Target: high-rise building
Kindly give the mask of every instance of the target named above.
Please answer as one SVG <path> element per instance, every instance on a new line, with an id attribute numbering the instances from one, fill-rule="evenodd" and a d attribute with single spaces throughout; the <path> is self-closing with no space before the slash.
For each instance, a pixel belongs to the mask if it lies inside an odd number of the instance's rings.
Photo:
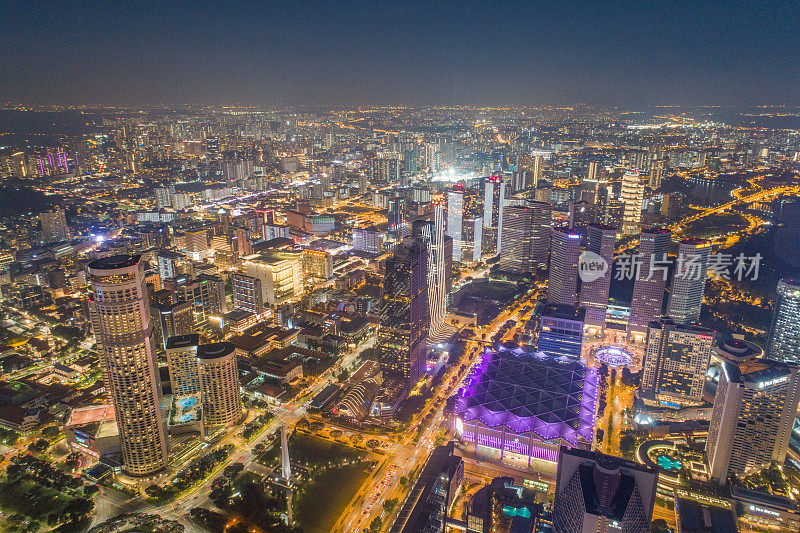
<path id="1" fill-rule="evenodd" d="M 227 307 L 225 295 L 225 283 L 220 277 L 204 274 L 198 274 L 196 278 L 192 280 L 178 279 L 173 287 L 178 302 L 187 302 L 192 305 L 194 313 L 194 322 L 196 326 L 207 326 L 213 317 L 218 317 L 227 312 Z"/>
<path id="2" fill-rule="evenodd" d="M 707 275 L 707 271 L 711 249 L 711 242 L 700 239 L 689 239 L 681 242 L 678 249 L 677 263 L 671 287 L 667 311 L 667 315 L 679 324 L 689 324 L 699 321 Z"/>
<path id="3" fill-rule="evenodd" d="M 228 426 L 237 422 L 242 417 L 242 405 L 240 393 L 240 385 L 234 344 L 227 342 L 200 345 L 197 349 L 197 360 L 199 367 L 200 387 L 204 421 L 206 427 Z"/>
<path id="4" fill-rule="evenodd" d="M 181 302 L 177 303 L 162 304 L 152 303 L 150 309 L 153 326 L 153 332 L 152 337 L 157 346 L 157 349 L 162 352 L 166 349 L 167 341 L 170 337 L 181 335 L 188 335 L 194 331 L 194 315 L 192 305 L 187 302 Z"/>
<path id="5" fill-rule="evenodd" d="M 540 320 L 539 335 L 537 345 L 537 349 L 553 357 L 565 356 L 580 359 L 582 350 L 583 331 L 585 320 L 585 312 L 584 308 L 571 305 L 559 305 L 549 304 L 544 307 Z"/>
<path id="6" fill-rule="evenodd" d="M 658 475 L 657 471 L 632 461 L 599 453 L 561 446 L 559 452 L 556 486 L 553 507 L 553 527 L 556 532 L 585 533 L 649 533 L 655 501 Z"/>
<path id="7" fill-rule="evenodd" d="M 768 355 L 770 359 L 781 361 L 800 361 L 800 280 L 788 278 L 780 280 L 777 286 L 777 298 L 773 314 L 768 345 Z"/>
<path id="8" fill-rule="evenodd" d="M 164 422 L 160 405 L 160 392 L 157 366 L 150 344 L 151 329 L 148 297 L 144 281 L 144 266 L 140 255 L 115 255 L 95 260 L 88 265 L 93 295 L 89 302 L 90 315 L 100 357 L 104 382 L 114 405 L 125 471 L 135 476 L 145 476 L 164 469 L 169 461 Z"/>
<path id="9" fill-rule="evenodd" d="M 532 187 L 537 187 L 542 175 L 543 165 L 543 155 L 533 155 L 532 173 L 533 171 Z"/>
<path id="10" fill-rule="evenodd" d="M 434 221 L 414 221 L 412 235 L 421 239 L 425 242 L 428 257 L 427 272 L 428 284 L 427 288 L 430 322 L 430 335 L 435 336 L 442 330 L 446 316 L 447 299 L 444 248 L 444 208 L 442 204 L 435 204 L 434 209 Z"/>
<path id="11" fill-rule="evenodd" d="M 499 252 L 502 247 L 502 236 L 503 214 L 506 191 L 506 184 L 501 175 L 494 175 L 484 179 L 484 200 L 482 250 L 483 253 L 490 253 Z"/>
<path id="12" fill-rule="evenodd" d="M 586 309 L 586 325 L 604 329 L 605 325 L 612 271 L 613 252 L 616 239 L 616 229 L 610 226 L 592 224 L 587 227 L 587 241 L 585 253 L 580 256 L 580 267 L 587 270 L 582 280 L 580 294 L 580 305 Z M 599 268 L 598 257 L 605 262 L 606 267 L 602 275 L 594 279 L 593 268 Z M 594 253 L 597 257 L 591 257 L 587 252 Z"/>
<path id="13" fill-rule="evenodd" d="M 382 252 L 383 244 L 383 237 L 381 232 L 377 228 L 374 227 L 370 228 L 354 228 L 352 233 L 353 247 L 354 249 L 374 254 L 379 254 Z"/>
<path id="14" fill-rule="evenodd" d="M 166 347 L 167 361 L 172 394 L 179 395 L 197 394 L 200 390 L 200 386 L 197 357 L 199 338 L 199 334 L 189 334 L 170 337 L 167 341 Z"/>
<path id="15" fill-rule="evenodd" d="M 167 185 L 169 186 L 158 187 L 154 189 L 155 200 L 156 202 L 156 207 L 160 209 L 174 206 L 173 205 L 173 198 L 175 194 L 175 185 Z"/>
<path id="16" fill-rule="evenodd" d="M 424 374 L 425 359 L 424 340 L 427 334 L 430 319 L 427 292 L 428 275 L 427 271 L 428 259 L 425 243 L 422 239 L 409 237 L 397 245 L 392 255 L 387 261 L 380 307 L 380 319 L 377 342 L 381 366 L 385 373 L 404 379 L 412 387 Z"/>
<path id="17" fill-rule="evenodd" d="M 628 331 L 629 338 L 637 340 L 644 340 L 649 323 L 661 316 L 667 278 L 667 257 L 671 236 L 670 231 L 665 229 L 646 229 L 641 232 L 638 258 L 640 267 L 634 283 Z"/>
<path id="18" fill-rule="evenodd" d="M 388 234 L 395 239 L 402 239 L 406 233 L 406 201 L 404 197 L 397 196 L 389 199 L 388 206 Z"/>
<path id="19" fill-rule="evenodd" d="M 466 188 L 460 184 L 456 184 L 453 189 L 447 192 L 447 222 L 446 231 L 449 236 L 453 238 L 453 261 L 469 263 L 480 261 L 482 253 L 483 220 L 482 211 L 478 207 L 478 198 L 475 190 Z"/>
<path id="20" fill-rule="evenodd" d="M 261 280 L 258 278 L 238 273 L 231 274 L 232 294 L 233 309 L 241 309 L 259 315 L 264 312 L 264 302 L 262 298 L 262 287 Z"/>
<path id="21" fill-rule="evenodd" d="M 575 305 L 577 292 L 578 268 L 579 257 L 581 252 L 581 234 L 566 227 L 552 228 L 551 235 L 549 279 L 547 297 L 547 303 L 558 304 Z"/>
<path id="22" fill-rule="evenodd" d="M 595 161 L 591 161 L 589 164 L 587 174 L 586 181 L 595 182 L 599 182 L 599 167 L 600 167 L 599 163 Z"/>
<path id="23" fill-rule="evenodd" d="M 419 160 L 419 152 L 415 147 L 414 149 L 404 150 L 403 153 L 403 170 L 406 175 L 417 173 L 419 170 L 418 164 Z"/>
<path id="24" fill-rule="evenodd" d="M 773 463 L 782 464 L 786 457 L 800 394 L 800 370 L 796 363 L 756 358 L 739 362 L 723 361 L 711 418 L 706 448 L 711 478 L 718 483 L 724 483 L 731 474 L 741 474 L 766 467 Z"/>
<path id="25" fill-rule="evenodd" d="M 622 234 L 629 235 L 639 233 L 641 220 L 644 196 L 644 186 L 641 182 L 640 173 L 632 172 L 628 172 L 623 175 L 620 199 L 624 205 L 624 209 L 622 223 Z"/>
<path id="26" fill-rule="evenodd" d="M 65 211 L 57 205 L 51 209 L 43 212 L 39 215 L 42 227 L 42 238 L 45 243 L 55 242 L 69 239 L 69 229 L 66 222 Z"/>
<path id="27" fill-rule="evenodd" d="M 529 202 L 521 205 L 505 205 L 503 213 L 503 219 L 502 236 L 503 248 L 500 252 L 499 267 L 503 270 L 511 272 L 528 273 L 535 272 L 537 268 L 546 266 L 550 237 L 551 205 L 543 202 Z"/>
<path id="28" fill-rule="evenodd" d="M 262 302 L 271 306 L 275 306 L 301 297 L 304 292 L 302 262 L 300 253 L 293 251 L 270 250 L 262 253 L 246 257 L 243 262 L 243 267 L 247 275 L 261 280 L 262 294 Z"/>
<path id="29" fill-rule="evenodd" d="M 642 397 L 648 400 L 662 401 L 668 404 L 689 405 L 701 403 L 706 374 L 714 343 L 714 331 L 697 326 L 677 324 L 666 317 L 650 323 L 648 331 L 646 351 L 643 366 L 643 375 L 641 385 Z"/>
<path id="30" fill-rule="evenodd" d="M 333 277 L 333 256 L 328 252 L 324 250 L 318 250 L 307 248 L 302 251 L 302 258 L 304 275 L 306 279 L 310 278 L 314 278 L 322 280 L 326 280 Z"/>

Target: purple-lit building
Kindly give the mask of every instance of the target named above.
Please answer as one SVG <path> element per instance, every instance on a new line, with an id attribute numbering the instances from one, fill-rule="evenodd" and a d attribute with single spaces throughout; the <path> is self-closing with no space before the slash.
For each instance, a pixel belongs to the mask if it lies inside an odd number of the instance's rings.
<path id="1" fill-rule="evenodd" d="M 455 409 L 457 431 L 465 442 L 474 443 L 475 451 L 480 446 L 516 453 L 524 456 L 557 462 L 560 445 L 586 449 L 591 448 L 598 395 L 598 378 L 596 370 L 573 358 L 550 356 L 542 352 L 530 352 L 523 349 L 502 347 L 496 351 L 486 348 L 480 362 L 461 390 Z"/>

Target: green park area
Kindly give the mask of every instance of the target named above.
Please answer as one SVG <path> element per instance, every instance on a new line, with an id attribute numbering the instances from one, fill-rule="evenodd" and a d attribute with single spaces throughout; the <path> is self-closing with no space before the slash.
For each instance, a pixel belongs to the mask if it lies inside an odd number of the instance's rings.
<path id="1" fill-rule="evenodd" d="M 295 494 L 296 504 L 296 519 L 305 533 L 326 533 L 331 531 L 337 520 L 368 476 L 368 463 L 362 462 L 331 468 L 314 477 Z"/>

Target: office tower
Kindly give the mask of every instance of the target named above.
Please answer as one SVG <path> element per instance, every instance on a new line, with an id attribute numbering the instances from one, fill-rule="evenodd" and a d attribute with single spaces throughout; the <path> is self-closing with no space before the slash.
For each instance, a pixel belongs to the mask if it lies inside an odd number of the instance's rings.
<path id="1" fill-rule="evenodd" d="M 534 155 L 532 168 L 533 176 L 531 186 L 535 188 L 537 187 L 541 177 L 543 168 L 543 157 L 540 155 Z"/>
<path id="2" fill-rule="evenodd" d="M 240 394 L 240 385 L 234 344 L 227 342 L 219 342 L 201 345 L 197 349 L 197 361 L 199 365 L 200 387 L 204 421 L 206 427 L 228 426 L 234 424 L 242 417 L 242 406 Z"/>
<path id="3" fill-rule="evenodd" d="M 664 229 L 656 229 L 652 228 L 643 230 L 640 235 L 640 241 L 638 259 L 640 267 L 634 282 L 633 292 L 628 330 L 628 337 L 632 339 L 643 340 L 647 332 L 648 324 L 661 316 L 667 277 L 667 257 L 671 236 L 671 231 Z"/>
<path id="4" fill-rule="evenodd" d="M 404 239 L 395 249 L 391 257 L 387 259 L 380 309 L 380 318 L 377 343 L 382 368 L 387 374 L 402 378 L 412 387 L 423 375 L 425 362 L 424 340 L 427 334 L 430 319 L 427 292 L 428 275 L 427 270 L 428 258 L 425 243 L 422 239 L 410 237 Z"/>
<path id="5" fill-rule="evenodd" d="M 398 197 L 400 196 L 389 199 L 388 206 L 388 232 L 391 237 L 395 239 L 401 239 L 405 236 L 406 224 L 406 201 L 404 197 Z"/>
<path id="6" fill-rule="evenodd" d="M 711 248 L 711 242 L 700 239 L 689 239 L 681 242 L 678 249 L 677 263 L 671 287 L 667 311 L 667 315 L 679 324 L 687 324 L 699 321 L 707 275 L 707 270 Z"/>
<path id="7" fill-rule="evenodd" d="M 706 446 L 711 479 L 724 484 L 730 475 L 739 474 L 766 467 L 773 463 L 782 464 L 785 460 L 800 395 L 799 370 L 796 363 L 761 359 L 753 359 L 735 363 L 724 360 L 714 403 Z"/>
<path id="8" fill-rule="evenodd" d="M 315 278 L 321 280 L 326 280 L 333 277 L 333 257 L 329 252 L 322 250 L 318 250 L 307 248 L 302 251 L 302 259 L 304 275 L 306 279 L 311 278 Z"/>
<path id="9" fill-rule="evenodd" d="M 89 302 L 90 315 L 100 357 L 104 382 L 114 405 L 125 470 L 133 476 L 146 476 L 161 470 L 167 466 L 168 455 L 164 423 L 159 403 L 160 393 L 157 366 L 151 350 L 150 338 L 149 304 L 144 282 L 144 267 L 140 255 L 114 255 L 93 261 L 88 265 L 93 295 Z"/>
<path id="10" fill-rule="evenodd" d="M 500 252 L 500 259 L 498 263 L 501 269 L 506 271 L 524 273 L 536 272 L 537 268 L 546 266 L 550 237 L 551 205 L 541 202 L 529 202 L 522 205 L 508 205 L 504 207 L 503 216 L 503 248 Z"/>
<path id="11" fill-rule="evenodd" d="M 167 341 L 166 352 L 172 395 L 185 395 L 198 393 L 200 389 L 200 382 L 197 359 L 199 340 L 199 334 L 188 334 L 170 337 Z"/>
<path id="12" fill-rule="evenodd" d="M 620 198 L 624 206 L 622 221 L 622 234 L 629 235 L 639 233 L 641 220 L 644 196 L 644 188 L 638 173 L 628 172 L 623 175 Z"/>
<path id="13" fill-rule="evenodd" d="M 584 308 L 571 305 L 559 305 L 549 304 L 544 307 L 541 316 L 537 349 L 553 357 L 567 356 L 574 358 L 581 358 L 583 332 L 585 320 L 585 312 Z"/>
<path id="14" fill-rule="evenodd" d="M 258 315 L 264 312 L 264 302 L 262 298 L 262 284 L 260 279 L 258 278 L 238 273 L 231 274 L 232 294 L 233 309 L 240 309 Z"/>
<path id="15" fill-rule="evenodd" d="M 208 326 L 213 317 L 219 317 L 227 312 L 227 308 L 225 296 L 225 284 L 223 280 L 215 275 L 199 274 L 192 280 L 180 279 L 172 286 L 178 302 L 188 302 L 193 308 L 195 326 Z"/>
<path id="16" fill-rule="evenodd" d="M 484 197 L 482 253 L 490 253 L 499 252 L 502 247 L 502 230 L 503 214 L 506 191 L 506 184 L 500 175 L 494 175 L 484 179 Z"/>
<path id="17" fill-rule="evenodd" d="M 43 212 L 39 215 L 42 227 L 42 238 L 45 243 L 61 241 L 69 239 L 69 229 L 66 222 L 65 211 L 57 205 L 51 209 Z"/>
<path id="18" fill-rule="evenodd" d="M 661 186 L 666 161 L 663 159 L 652 161 L 648 183 L 648 186 L 654 191 L 658 190 Z"/>
<path id="19" fill-rule="evenodd" d="M 251 230 L 240 226 L 231 226 L 230 230 L 232 235 L 232 245 L 234 246 L 237 253 L 240 258 L 252 255 L 252 245 L 250 239 Z"/>
<path id="20" fill-rule="evenodd" d="M 569 226 L 571 229 L 584 228 L 591 224 L 597 223 L 598 217 L 596 205 L 581 201 L 579 202 L 573 202 L 569 204 Z M 616 230 L 616 227 L 611 227 Z"/>
<path id="21" fill-rule="evenodd" d="M 208 232 L 205 228 L 197 230 L 189 231 L 185 231 L 185 249 L 187 257 L 196 262 L 201 262 L 208 258 L 210 249 L 208 239 Z"/>
<path id="22" fill-rule="evenodd" d="M 383 244 L 383 237 L 380 231 L 376 227 L 370 228 L 354 228 L 352 233 L 353 245 L 353 249 L 375 254 L 379 254 L 382 252 Z"/>
<path id="23" fill-rule="evenodd" d="M 614 201 L 609 201 L 604 205 L 603 220 L 604 224 L 620 229 L 622 226 L 625 208 L 625 203 Z"/>
<path id="24" fill-rule="evenodd" d="M 435 336 L 442 332 L 446 315 L 447 299 L 444 248 L 444 206 L 438 203 L 434 207 L 434 221 L 414 221 L 412 235 L 425 241 L 427 252 L 427 273 L 428 283 L 427 288 L 430 322 L 430 337 Z"/>
<path id="25" fill-rule="evenodd" d="M 181 302 L 179 303 L 170 303 L 166 304 L 152 303 L 150 309 L 151 316 L 153 327 L 152 337 L 157 346 L 157 349 L 162 352 L 166 349 L 167 341 L 170 337 L 182 335 L 187 335 L 193 332 L 194 328 L 194 315 L 192 305 L 187 302 Z"/>
<path id="26" fill-rule="evenodd" d="M 777 297 L 770 330 L 770 336 L 767 348 L 770 359 L 781 361 L 800 361 L 800 281 L 789 278 L 780 280 L 777 286 Z"/>
<path id="27" fill-rule="evenodd" d="M 304 294 L 302 262 L 301 253 L 293 251 L 270 250 L 261 253 L 252 255 L 243 260 L 243 269 L 247 275 L 261 280 L 262 294 L 262 302 L 271 306 L 275 306 L 298 299 Z"/>
<path id="28" fill-rule="evenodd" d="M 159 209 L 165 208 L 173 206 L 173 197 L 175 194 L 175 185 L 167 185 L 169 186 L 158 187 L 154 189 L 154 191 L 156 206 Z"/>
<path id="29" fill-rule="evenodd" d="M 417 173 L 419 170 L 418 164 L 419 158 L 419 154 L 416 148 L 411 149 L 403 151 L 403 175 L 406 176 Z M 404 185 L 402 182 L 400 186 Z"/>
<path id="30" fill-rule="evenodd" d="M 553 527 L 556 532 L 585 533 L 610 533 L 614 532 L 637 533 L 649 533 L 655 501 L 658 475 L 657 471 L 632 461 L 595 452 L 567 448 L 562 446 L 559 451 L 556 485 L 553 506 Z"/>
<path id="31" fill-rule="evenodd" d="M 412 491 L 415 496 L 406 500 L 403 504 L 403 509 L 392 525 L 391 531 L 397 533 L 445 533 L 448 529 L 448 512 L 453 505 L 464 479 L 464 460 L 454 453 L 454 444 L 451 440 L 446 446 L 437 446 L 431 453 L 420 474 L 416 479 Z"/>
<path id="32" fill-rule="evenodd" d="M 445 234 L 443 242 L 444 273 L 445 279 L 445 288 L 448 300 L 448 302 L 452 292 L 453 280 L 453 238 Z"/>
<path id="33" fill-rule="evenodd" d="M 586 309 L 586 325 L 598 327 L 603 331 L 605 324 L 612 270 L 613 255 L 616 238 L 616 229 L 610 226 L 592 224 L 587 227 L 587 237 L 586 252 L 580 256 L 580 268 L 584 269 L 580 293 L 580 305 Z M 593 279 L 601 266 L 604 261 L 605 269 L 602 275 Z M 591 257 L 588 253 L 596 254 L 596 257 Z"/>
<path id="34" fill-rule="evenodd" d="M 554 304 L 574 305 L 576 300 L 578 273 L 578 264 L 581 251 L 580 245 L 581 239 L 581 234 L 564 227 L 552 228 L 551 235 L 549 281 L 547 295 L 547 302 Z"/>
<path id="35" fill-rule="evenodd" d="M 714 342 L 714 332 L 704 327 L 677 324 L 667 317 L 650 323 L 648 330 L 646 352 L 644 357 L 641 396 L 647 400 L 663 401 L 669 404 L 694 405 L 701 403 L 706 374 Z"/>
<path id="36" fill-rule="evenodd" d="M 446 233 L 453 238 L 453 261 L 469 263 L 479 261 L 482 253 L 483 218 L 480 214 L 484 212 L 478 208 L 478 198 L 475 190 L 469 189 L 460 184 L 456 184 L 447 194 L 446 199 L 447 220 Z"/>
<path id="37" fill-rule="evenodd" d="M 423 158 L 424 160 L 423 167 L 428 169 L 428 171 L 432 173 L 437 172 L 440 168 L 440 158 L 439 147 L 437 143 L 425 143 L 424 146 Z"/>
<path id="38" fill-rule="evenodd" d="M 189 272 L 189 263 L 185 255 L 169 250 L 161 250 L 157 253 L 156 260 L 158 269 L 162 282 L 170 278 L 177 278 Z"/>

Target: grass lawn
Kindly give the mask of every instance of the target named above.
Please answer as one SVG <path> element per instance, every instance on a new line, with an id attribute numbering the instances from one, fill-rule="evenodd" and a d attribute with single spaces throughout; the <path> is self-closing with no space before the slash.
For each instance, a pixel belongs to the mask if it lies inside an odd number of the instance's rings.
<path id="1" fill-rule="evenodd" d="M 295 495 L 297 505 L 296 518 L 305 533 L 327 533 L 331 531 L 338 518 L 366 479 L 368 475 L 367 469 L 368 463 L 362 462 L 330 469 L 316 476 Z"/>
<path id="2" fill-rule="evenodd" d="M 41 521 L 45 521 L 48 514 L 53 512 L 60 513 L 73 498 L 73 497 L 53 489 L 45 487 L 32 481 L 13 481 L 0 484 L 0 506 L 7 510 L 23 514 Z"/>
<path id="3" fill-rule="evenodd" d="M 366 456 L 366 452 L 351 447 L 338 442 L 334 442 L 311 435 L 300 433 L 293 433 L 289 439 L 289 453 L 292 463 L 305 465 L 311 469 L 319 467 L 323 468 L 362 460 Z M 258 459 L 265 464 L 272 464 L 278 461 L 280 456 L 280 446 L 275 446 L 266 452 Z"/>

